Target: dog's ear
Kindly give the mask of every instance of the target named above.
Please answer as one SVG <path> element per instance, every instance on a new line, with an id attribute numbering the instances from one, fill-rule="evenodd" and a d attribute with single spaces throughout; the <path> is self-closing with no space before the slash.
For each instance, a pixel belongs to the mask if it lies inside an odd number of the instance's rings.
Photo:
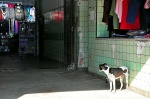
<path id="1" fill-rule="evenodd" d="M 104 65 L 107 65 L 105 62 Z"/>
<path id="2" fill-rule="evenodd" d="M 105 69 L 105 66 L 104 65 L 100 67 L 103 69 L 101 70 Z"/>
<path id="3" fill-rule="evenodd" d="M 107 70 L 108 68 L 109 67 L 104 67 L 104 70 Z"/>
<path id="4" fill-rule="evenodd" d="M 102 70 L 106 67 L 105 66 L 104 64 L 100 64 L 99 67 L 100 70 Z"/>
<path id="5" fill-rule="evenodd" d="M 104 63 L 104 70 L 107 70 L 108 68 L 106 65 L 108 64 Z"/>

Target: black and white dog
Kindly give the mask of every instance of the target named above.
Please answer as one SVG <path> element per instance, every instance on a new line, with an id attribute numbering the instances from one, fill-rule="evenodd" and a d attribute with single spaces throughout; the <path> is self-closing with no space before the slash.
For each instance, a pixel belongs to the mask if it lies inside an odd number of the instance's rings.
<path id="1" fill-rule="evenodd" d="M 115 80 L 120 78 L 120 84 L 121 82 L 120 90 L 122 90 L 123 84 L 123 80 L 125 76 L 126 78 L 126 90 L 128 87 L 128 78 L 129 74 L 128 69 L 126 66 L 121 66 L 117 68 L 112 68 L 106 65 L 108 64 L 105 63 L 103 64 L 99 64 L 99 71 L 101 71 L 105 72 L 109 80 L 110 86 L 110 90 L 111 92 L 113 87 L 113 92 L 117 91 L 116 90 L 116 84 Z"/>

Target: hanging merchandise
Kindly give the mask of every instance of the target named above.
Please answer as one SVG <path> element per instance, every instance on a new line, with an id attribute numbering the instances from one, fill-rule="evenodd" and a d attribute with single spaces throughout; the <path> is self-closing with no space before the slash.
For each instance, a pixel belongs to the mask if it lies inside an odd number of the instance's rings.
<path id="1" fill-rule="evenodd" d="M 0 21 L 2 21 L 2 11 L 0 9 Z"/>
<path id="2" fill-rule="evenodd" d="M 0 4 L 0 42 L 2 42 L 2 44 L 0 46 L 0 52 L 14 52 L 15 49 L 17 53 L 19 48 L 19 55 L 24 54 L 31 54 L 35 55 L 37 54 L 36 50 L 37 46 L 35 42 L 36 40 L 35 35 L 35 18 L 36 20 L 35 11 L 35 7 L 31 5 L 22 5 L 22 2 L 13 2 L 5 1 Z M 17 43 L 19 43 L 19 45 L 14 45 Z M 18 40 L 19 38 L 19 42 Z M 14 49 L 11 49 L 12 48 Z"/>
<path id="3" fill-rule="evenodd" d="M 27 9 L 28 16 L 27 17 L 27 22 L 35 22 L 35 7 L 28 6 Z"/>
<path id="4" fill-rule="evenodd" d="M 24 5 L 23 7 L 24 11 L 25 21 L 27 21 L 28 17 L 28 11 L 27 10 L 28 6 Z"/>
<path id="5" fill-rule="evenodd" d="M 35 24 L 34 23 L 30 23 L 26 22 L 27 23 L 23 23 L 19 25 L 19 55 L 22 56 L 24 54 L 35 54 L 36 53 L 35 50 L 35 35 L 34 37 L 35 33 Z"/>
<path id="6" fill-rule="evenodd" d="M 35 22 L 35 7 L 31 7 L 30 10 L 31 19 L 30 22 Z"/>
<path id="7" fill-rule="evenodd" d="M 149 6 L 149 7 L 149 8 L 145 9 L 144 7 L 144 3 L 147 3 L 143 1 L 145 1 L 145 0 L 141 0 L 140 4 L 141 4 L 140 8 L 142 9 L 141 12 L 143 13 L 140 13 L 144 15 L 142 16 L 144 20 L 146 23 L 144 24 L 149 24 L 150 23 L 150 5 L 150 1 L 148 0 L 147 0 L 149 3 L 148 2 L 149 5 L 148 4 L 147 7 Z M 142 24 L 143 20 L 141 23 L 142 23 L 141 26 L 143 26 L 143 22 Z M 150 27 L 145 27 L 148 28 Z"/>
<path id="8" fill-rule="evenodd" d="M 149 9 L 150 7 L 150 0 L 146 0 L 144 5 L 144 9 Z"/>
<path id="9" fill-rule="evenodd" d="M 28 17 L 27 18 L 27 22 L 30 22 L 31 19 L 30 10 L 31 7 L 29 7 L 31 6 L 27 7 Z"/>
<path id="10" fill-rule="evenodd" d="M 3 6 L 8 7 L 8 4 L 6 4 L 2 2 L 0 5 L 1 8 Z"/>
<path id="11" fill-rule="evenodd" d="M 14 18 L 15 14 L 14 16 L 14 4 L 8 3 L 9 15 L 10 20 L 11 19 Z"/>
<path id="12" fill-rule="evenodd" d="M 9 15 L 9 34 L 11 38 L 14 37 L 14 16 L 15 18 L 14 9 L 14 4 L 10 3 L 8 3 Z"/>
<path id="13" fill-rule="evenodd" d="M 0 21 L 0 33 L 3 33 L 3 35 L 9 32 L 9 21 L 5 20 L 1 20 L 3 21 Z"/>
<path id="14" fill-rule="evenodd" d="M 112 24 L 112 27 L 114 29 L 119 29 L 119 19 L 116 13 L 115 14 L 116 8 L 116 0 L 112 0 L 112 3 L 110 13 L 109 22 L 111 22 L 107 24 Z M 108 25 L 108 28 L 111 27 L 111 25 Z M 111 15 L 112 17 L 112 22 L 111 19 Z"/>
<path id="15" fill-rule="evenodd" d="M 110 13 L 111 6 L 112 2 L 112 0 L 104 0 L 104 5 L 103 9 L 104 9 L 103 13 L 102 22 L 106 23 L 107 26 L 108 24 L 108 20 Z"/>
<path id="16" fill-rule="evenodd" d="M 10 3 L 8 3 L 8 8 L 14 8 L 14 4 Z"/>
<path id="17" fill-rule="evenodd" d="M 119 22 L 121 22 L 122 18 L 122 7 L 123 9 L 122 4 L 123 0 L 116 0 L 116 5 L 115 12 L 117 15 L 119 19 Z"/>
<path id="18" fill-rule="evenodd" d="M 16 5 L 15 3 L 15 19 L 19 21 L 23 21 L 25 18 L 24 17 L 24 13 L 23 8 L 21 4 L 17 3 Z"/>
<path id="19" fill-rule="evenodd" d="M 17 20 L 15 20 L 14 23 L 14 33 L 17 34 L 18 34 L 19 24 Z"/>
<path id="20" fill-rule="evenodd" d="M 131 12 L 130 9 L 131 3 L 129 7 L 129 4 L 130 0 L 123 0 L 122 5 L 123 6 L 124 6 L 122 10 L 122 16 L 120 25 L 120 29 L 132 30 L 136 29 L 140 29 L 140 14 L 138 10 L 136 12 Z M 135 17 L 135 21 L 133 20 L 131 21 L 130 19 L 130 23 L 128 19 L 129 19 L 129 14 L 133 19 L 134 17 L 132 16 L 133 14 L 134 13 L 136 14 Z M 129 13 L 130 11 L 130 15 Z"/>
<path id="21" fill-rule="evenodd" d="M 128 11 L 127 11 L 127 17 L 126 20 L 128 23 L 134 24 L 137 21 L 137 18 L 139 18 L 140 17 L 140 5 L 141 5 L 139 1 L 132 1 L 132 0 L 127 0 L 126 3 L 123 4 L 126 4 L 127 8 L 126 8 Z M 138 20 L 139 20 L 139 19 Z"/>
<path id="22" fill-rule="evenodd" d="M 11 19 L 10 20 L 10 32 L 13 33 L 15 32 L 14 25 L 15 27 L 14 23 L 15 19 L 13 18 Z"/>
<path id="23" fill-rule="evenodd" d="M 3 20 L 7 20 L 9 17 L 9 11 L 8 7 L 7 7 L 4 5 L 3 4 L 1 8 L 2 14 L 2 18 Z"/>
<path id="24" fill-rule="evenodd" d="M 21 35 L 25 36 L 26 34 L 26 32 L 27 28 L 26 30 L 27 26 L 26 27 L 25 23 L 22 23 L 21 25 L 20 23 L 19 33 L 20 31 L 20 36 L 23 36 Z"/>

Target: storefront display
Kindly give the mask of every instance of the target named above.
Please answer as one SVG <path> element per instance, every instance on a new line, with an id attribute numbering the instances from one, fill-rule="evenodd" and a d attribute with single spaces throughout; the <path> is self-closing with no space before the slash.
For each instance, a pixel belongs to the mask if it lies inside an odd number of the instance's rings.
<path id="1" fill-rule="evenodd" d="M 23 54 L 31 54 L 36 55 L 36 46 L 34 42 L 36 41 L 35 35 L 35 7 L 30 5 L 31 6 L 25 5 L 23 5 L 22 2 L 5 2 L 5 1 L 0 4 L 0 53 L 9 52 L 14 52 L 14 50 L 16 50 L 15 52 L 19 52 L 19 54 L 20 56 L 23 51 Z M 16 42 L 15 44 L 17 44 L 18 45 L 17 48 L 11 47 L 14 45 L 14 42 Z M 13 42 L 11 42 L 12 40 Z"/>

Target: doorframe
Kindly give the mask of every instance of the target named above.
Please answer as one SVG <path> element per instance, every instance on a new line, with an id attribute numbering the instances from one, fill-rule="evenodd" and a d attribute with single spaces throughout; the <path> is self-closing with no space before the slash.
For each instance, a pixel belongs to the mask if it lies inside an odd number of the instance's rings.
<path id="1" fill-rule="evenodd" d="M 74 13 L 75 15 L 74 10 L 74 0 L 64 0 L 64 57 L 65 65 L 67 65 L 67 66 L 74 62 L 74 36 L 75 38 L 74 31 Z"/>

